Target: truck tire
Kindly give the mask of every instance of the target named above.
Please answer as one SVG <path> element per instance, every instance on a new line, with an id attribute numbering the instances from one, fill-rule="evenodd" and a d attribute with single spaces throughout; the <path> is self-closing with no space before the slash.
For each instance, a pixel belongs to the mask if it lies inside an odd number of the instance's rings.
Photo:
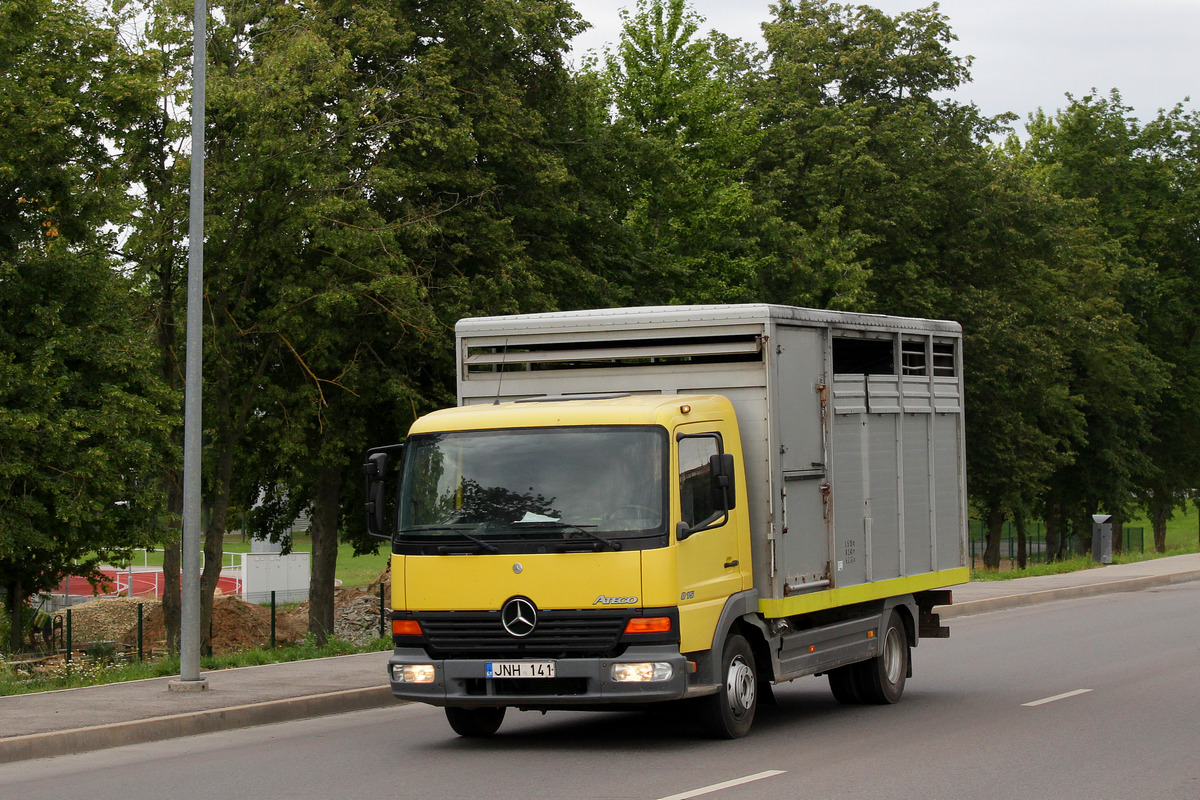
<path id="1" fill-rule="evenodd" d="M 879 655 L 867 661 L 854 665 L 858 679 L 856 683 L 861 702 L 873 704 L 893 704 L 899 700 L 903 692 L 909 667 L 910 647 L 905 629 L 899 613 L 893 609 L 890 615 L 882 637 L 882 648 Z"/>
<path id="2" fill-rule="evenodd" d="M 747 640 L 742 635 L 732 634 L 725 641 L 721 663 L 722 684 L 719 692 L 701 699 L 701 717 L 705 729 L 716 738 L 734 739 L 744 737 L 750 730 L 756 711 L 758 695 L 757 675 L 754 655 Z"/>
<path id="3" fill-rule="evenodd" d="M 830 688 L 837 702 L 846 705 L 854 705 L 862 703 L 857 684 L 857 663 L 848 666 L 840 667 L 830 671 L 828 677 Z"/>
<path id="4" fill-rule="evenodd" d="M 463 737 L 474 738 L 482 738 L 491 736 L 496 733 L 502 722 L 506 711 L 506 707 L 480 707 L 476 708 L 446 707 L 445 710 L 447 719 L 453 731 Z"/>

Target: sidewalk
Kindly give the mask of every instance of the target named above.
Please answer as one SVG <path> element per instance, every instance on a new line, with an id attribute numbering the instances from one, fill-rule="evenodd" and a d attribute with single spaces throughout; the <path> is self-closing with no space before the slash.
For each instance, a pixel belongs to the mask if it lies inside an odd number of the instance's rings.
<path id="1" fill-rule="evenodd" d="M 208 690 L 200 692 L 171 692 L 167 687 L 171 677 L 25 695 L 0 697 L 0 763 L 90 751 L 110 747 L 392 705 L 398 702 L 390 695 L 385 670 L 390 653 L 383 652 L 207 672 Z M 993 611 L 1114 592 L 1132 591 L 1200 579 L 1200 553 L 1058 575 L 954 586 L 955 605 L 939 610 L 944 620 Z"/>
<path id="2" fill-rule="evenodd" d="M 944 620 L 975 614 L 1062 600 L 1119 592 L 1135 591 L 1182 582 L 1200 580 L 1200 553 L 1154 559 L 1131 564 L 1113 565 L 1057 575 L 1031 577 L 1002 581 L 980 581 L 953 587 L 954 605 L 937 611 Z"/>

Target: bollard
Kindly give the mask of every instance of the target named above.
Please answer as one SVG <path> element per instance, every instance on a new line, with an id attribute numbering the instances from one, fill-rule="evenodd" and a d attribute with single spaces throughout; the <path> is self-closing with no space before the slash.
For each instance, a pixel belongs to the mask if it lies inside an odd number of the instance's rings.
<path id="1" fill-rule="evenodd" d="M 1092 516 L 1093 522 L 1093 544 L 1092 553 L 1094 562 L 1107 565 L 1112 563 L 1112 532 L 1111 515 L 1097 514 Z"/>

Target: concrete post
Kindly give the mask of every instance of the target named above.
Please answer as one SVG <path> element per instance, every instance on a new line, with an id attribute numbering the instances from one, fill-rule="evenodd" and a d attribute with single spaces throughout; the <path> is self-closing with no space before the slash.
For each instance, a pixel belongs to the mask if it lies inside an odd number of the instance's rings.
<path id="1" fill-rule="evenodd" d="M 1093 560 L 1098 564 L 1112 564 L 1112 532 L 1111 515 L 1096 514 L 1092 516 L 1093 522 L 1093 546 L 1092 550 Z"/>

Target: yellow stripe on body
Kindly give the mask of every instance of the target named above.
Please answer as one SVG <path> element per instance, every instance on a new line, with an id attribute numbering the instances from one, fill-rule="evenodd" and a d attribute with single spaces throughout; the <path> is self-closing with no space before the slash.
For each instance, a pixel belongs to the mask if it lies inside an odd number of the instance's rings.
<path id="1" fill-rule="evenodd" d="M 969 580 L 969 569 L 965 567 L 906 577 L 839 588 L 826 589 L 779 599 L 760 599 L 759 610 L 765 617 L 772 618 L 785 617 L 860 603 L 965 583 Z"/>

